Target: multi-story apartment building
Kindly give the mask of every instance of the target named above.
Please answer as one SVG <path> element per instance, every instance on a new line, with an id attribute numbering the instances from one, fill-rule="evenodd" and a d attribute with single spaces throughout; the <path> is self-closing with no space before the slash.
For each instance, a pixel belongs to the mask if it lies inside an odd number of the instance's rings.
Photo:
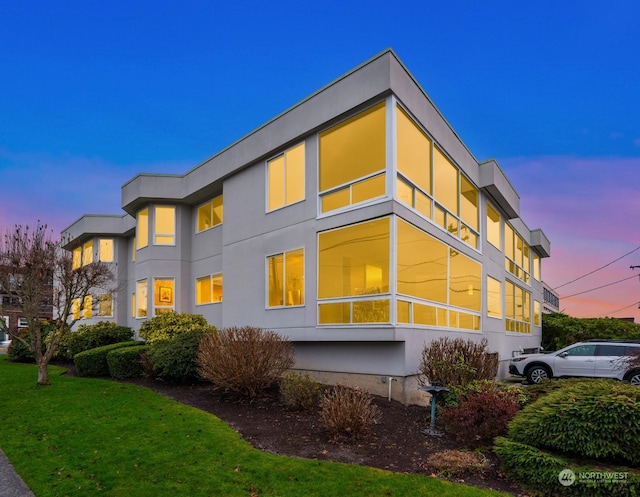
<path id="1" fill-rule="evenodd" d="M 341 77 L 183 175 L 139 174 L 122 187 L 123 216 L 83 216 L 62 233 L 77 266 L 98 259 L 115 262 L 121 283 L 117 294 L 101 296 L 97 312 L 91 312 L 91 302 L 76 302 L 76 312 L 89 322 L 110 319 L 137 329 L 143 320 L 163 312 L 201 313 L 215 327 L 251 325 L 274 330 L 290 338 L 296 347 L 296 369 L 311 371 L 322 381 L 359 383 L 374 392 L 387 394 L 387 378 L 394 377 L 392 396 L 410 402 L 419 394 L 415 378 L 424 344 L 442 336 L 476 340 L 486 337 L 490 348 L 507 361 L 515 349 L 539 346 L 541 335 L 541 259 L 550 255 L 550 243 L 541 230 L 530 230 L 519 216 L 519 197 L 496 161 L 478 162 L 393 52 L 388 49 Z"/>

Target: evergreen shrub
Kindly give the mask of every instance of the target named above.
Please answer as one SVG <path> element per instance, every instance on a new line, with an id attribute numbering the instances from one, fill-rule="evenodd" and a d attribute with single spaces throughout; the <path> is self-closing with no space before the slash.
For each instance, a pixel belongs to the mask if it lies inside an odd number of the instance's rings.
<path id="1" fill-rule="evenodd" d="M 76 354 L 105 345 L 131 340 L 133 336 L 133 330 L 129 327 L 117 325 L 113 322 L 101 321 L 91 325 L 83 325 L 78 326 L 77 330 L 68 332 L 61 340 L 56 353 L 57 358 L 65 360 L 72 360 Z"/>
<path id="2" fill-rule="evenodd" d="M 309 410 L 318 404 L 321 393 L 321 386 L 316 382 L 306 373 L 303 374 L 293 372 L 285 374 L 281 379 L 279 386 L 280 397 L 283 404 L 290 409 L 295 410 Z"/>
<path id="3" fill-rule="evenodd" d="M 118 348 L 109 352 L 106 357 L 108 366 L 109 375 L 114 378 L 120 379 L 140 377 L 144 375 L 141 359 L 142 355 L 149 349 L 149 345 L 134 346 Z"/>
<path id="4" fill-rule="evenodd" d="M 82 352 L 75 355 L 74 360 L 77 372 L 79 376 L 92 376 L 96 377 L 105 376 L 109 376 L 109 368 L 107 360 L 108 353 L 119 348 L 137 346 L 141 345 L 141 342 L 133 340 L 104 346 Z"/>
<path id="5" fill-rule="evenodd" d="M 176 335 L 168 339 L 154 341 L 146 351 L 146 359 L 149 363 L 150 371 L 153 376 L 171 382 L 182 383 L 194 381 L 198 377 L 197 366 L 199 343 L 205 334 L 215 332 L 204 329 L 194 329 Z"/>
<path id="6" fill-rule="evenodd" d="M 171 312 L 157 315 L 150 319 L 143 322 L 140 328 L 139 333 L 140 338 L 144 339 L 147 344 L 151 345 L 158 341 L 169 340 L 180 334 L 199 331 L 210 332 L 216 330 L 206 320 L 202 315 L 183 313 L 175 313 Z"/>

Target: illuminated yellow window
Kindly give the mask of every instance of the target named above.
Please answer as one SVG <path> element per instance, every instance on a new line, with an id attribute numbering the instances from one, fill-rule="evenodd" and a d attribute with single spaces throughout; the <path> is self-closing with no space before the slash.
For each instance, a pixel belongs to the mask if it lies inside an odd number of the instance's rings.
<path id="1" fill-rule="evenodd" d="M 508 281 L 505 281 L 505 307 L 506 331 L 512 332 L 529 333 L 531 328 L 531 313 L 530 309 L 531 301 L 531 293 Z"/>
<path id="2" fill-rule="evenodd" d="M 112 294 L 100 294 L 98 297 L 98 315 L 102 317 L 107 317 L 113 315 L 113 309 Z"/>
<path id="3" fill-rule="evenodd" d="M 373 323 L 386 323 L 390 321 L 390 303 L 389 299 L 380 299 L 376 300 L 356 300 L 352 302 L 352 324 Z"/>
<path id="4" fill-rule="evenodd" d="M 159 245 L 175 245 L 175 206 L 155 206 L 154 212 L 155 216 L 154 244 Z"/>
<path id="5" fill-rule="evenodd" d="M 385 293 L 389 292 L 390 232 L 390 221 L 388 217 L 320 233 L 318 247 L 318 298 L 331 298 Z"/>
<path id="6" fill-rule="evenodd" d="M 409 302 L 398 299 L 397 302 L 397 323 L 411 323 L 411 303 Z"/>
<path id="7" fill-rule="evenodd" d="M 444 154 L 435 146 L 434 159 L 434 196 L 437 202 L 438 202 L 455 215 L 458 215 L 458 170 Z"/>
<path id="8" fill-rule="evenodd" d="M 350 302 L 340 302 L 338 303 L 322 303 L 318 305 L 318 320 L 319 324 L 347 324 L 351 322 L 351 307 Z"/>
<path id="9" fill-rule="evenodd" d="M 268 190 L 268 210 L 273 210 L 299 201 L 304 199 L 305 167 L 305 150 L 304 143 L 302 143 L 288 150 L 283 154 L 267 162 Z"/>
<path id="10" fill-rule="evenodd" d="M 136 291 L 136 299 L 137 304 L 136 311 L 136 317 L 139 318 L 147 317 L 148 313 L 147 309 L 148 295 L 148 284 L 146 279 L 137 282 Z"/>
<path id="11" fill-rule="evenodd" d="M 89 264 L 93 263 L 93 241 L 91 240 L 86 242 L 85 242 L 83 246 L 83 265 L 85 266 Z"/>
<path id="12" fill-rule="evenodd" d="M 431 194 L 431 141 L 405 112 L 400 107 L 396 107 L 396 124 L 397 166 L 399 171 L 408 179 L 426 193 Z"/>
<path id="13" fill-rule="evenodd" d="M 482 287 L 481 276 L 482 270 L 481 265 L 477 262 L 457 251 L 450 249 L 449 297 L 449 304 L 454 306 L 476 311 L 481 311 L 481 303 Z"/>
<path id="14" fill-rule="evenodd" d="M 93 300 L 91 295 L 86 295 L 83 300 L 82 315 L 83 318 L 88 319 L 92 317 L 93 311 Z"/>
<path id="15" fill-rule="evenodd" d="M 149 213 L 148 208 L 144 208 L 137 213 L 136 232 L 137 246 L 137 250 L 148 246 L 149 222 Z"/>
<path id="16" fill-rule="evenodd" d="M 534 251 L 532 260 L 533 268 L 533 276 L 535 280 L 540 281 L 541 275 L 541 270 L 540 257 Z"/>
<path id="17" fill-rule="evenodd" d="M 478 208 L 479 192 L 464 175 L 460 175 L 460 217 L 463 222 L 475 231 L 478 231 Z"/>
<path id="18" fill-rule="evenodd" d="M 77 298 L 72 301 L 71 311 L 72 317 L 75 320 L 79 320 L 81 317 L 81 298 Z"/>
<path id="19" fill-rule="evenodd" d="M 500 233 L 500 214 L 488 203 L 486 204 L 487 212 L 486 220 L 487 224 L 487 241 L 489 242 L 497 248 L 501 250 L 502 249 Z"/>
<path id="20" fill-rule="evenodd" d="M 196 279 L 196 304 L 205 304 L 222 301 L 223 293 L 223 281 L 222 274 L 217 274 Z"/>
<path id="21" fill-rule="evenodd" d="M 419 298 L 443 303 L 447 303 L 447 246 L 443 243 L 417 228 L 398 218 L 397 227 L 397 292 Z"/>
<path id="22" fill-rule="evenodd" d="M 215 197 L 211 200 L 199 206 L 197 210 L 197 232 L 201 232 L 218 225 L 223 222 L 223 194 Z"/>
<path id="23" fill-rule="evenodd" d="M 304 253 L 303 249 L 300 249 L 277 254 L 267 257 L 268 283 L 268 307 L 289 306 L 296 306 L 304 304 Z"/>
<path id="24" fill-rule="evenodd" d="M 502 317 L 502 287 L 501 282 L 491 277 L 487 276 L 487 314 L 489 317 L 500 318 Z"/>
<path id="25" fill-rule="evenodd" d="M 136 293 L 132 293 L 131 296 L 131 317 L 134 318 L 136 317 Z"/>
<path id="26" fill-rule="evenodd" d="M 99 244 L 99 260 L 103 262 L 113 262 L 114 258 L 113 239 L 100 239 Z"/>
<path id="27" fill-rule="evenodd" d="M 154 316 L 165 312 L 172 312 L 175 305 L 174 286 L 174 279 L 158 279 L 154 279 L 154 296 L 153 300 L 154 306 Z"/>
<path id="28" fill-rule="evenodd" d="M 386 165 L 386 130 L 385 103 L 383 102 L 339 124 L 320 134 L 319 141 L 319 153 L 320 157 L 319 174 L 319 192 L 326 192 L 342 185 L 350 185 L 359 179 L 372 175 L 377 172 L 384 172 Z M 380 195 L 379 184 L 373 185 L 361 185 L 360 191 L 354 195 L 357 200 L 349 201 L 348 205 L 357 201 L 362 201 Z M 338 203 L 322 201 L 322 211 L 327 212 L 333 205 L 344 206 Z M 346 197 L 351 199 L 351 194 Z"/>
<path id="29" fill-rule="evenodd" d="M 78 247 L 74 248 L 72 254 L 72 269 L 78 269 L 82 264 L 82 247 L 78 246 Z"/>
<path id="30" fill-rule="evenodd" d="M 535 300 L 534 301 L 534 317 L 533 324 L 536 326 L 541 326 L 541 306 L 539 301 Z"/>
<path id="31" fill-rule="evenodd" d="M 446 326 L 446 323 L 438 323 L 438 307 L 428 305 L 413 303 L 413 322 L 417 324 L 433 326 Z"/>

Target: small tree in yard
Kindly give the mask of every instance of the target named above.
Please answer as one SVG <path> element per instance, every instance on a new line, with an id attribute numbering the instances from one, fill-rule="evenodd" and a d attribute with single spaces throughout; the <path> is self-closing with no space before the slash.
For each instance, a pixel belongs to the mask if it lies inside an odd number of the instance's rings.
<path id="1" fill-rule="evenodd" d="M 6 329 L 4 321 L 0 319 L 0 324 L 13 340 L 20 342 L 33 353 L 38 369 L 37 385 L 49 385 L 48 365 L 62 339 L 71 329 L 77 320 L 73 311 L 73 302 L 91 295 L 100 290 L 104 293 L 109 293 L 108 286 L 113 282 L 115 277 L 109 264 L 98 261 L 73 270 L 71 253 L 63 249 L 53 242 L 47 232 L 47 225 L 38 223 L 34 230 L 26 226 L 16 225 L 14 229 L 6 232 L 0 236 L 0 287 L 4 293 L 16 298 L 20 303 L 28 325 L 28 335 L 23 336 Z M 49 336 L 45 343 L 42 323 L 39 318 L 39 312 L 43 304 L 52 295 L 53 317 L 49 327 Z M 92 302 L 98 302 L 97 296 L 92 297 Z"/>

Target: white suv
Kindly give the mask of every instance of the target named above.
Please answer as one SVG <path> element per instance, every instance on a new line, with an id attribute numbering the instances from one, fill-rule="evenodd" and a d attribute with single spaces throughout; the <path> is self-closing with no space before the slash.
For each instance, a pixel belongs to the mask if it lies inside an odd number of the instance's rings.
<path id="1" fill-rule="evenodd" d="M 529 383 L 539 383 L 545 379 L 555 377 L 588 377 L 611 378 L 628 381 L 635 385 L 640 385 L 640 368 L 630 368 L 629 361 L 634 355 L 640 354 L 640 340 L 587 340 L 564 348 L 558 351 L 546 354 L 531 354 L 515 356 L 510 360 L 509 373 L 513 375 L 526 377 Z"/>

